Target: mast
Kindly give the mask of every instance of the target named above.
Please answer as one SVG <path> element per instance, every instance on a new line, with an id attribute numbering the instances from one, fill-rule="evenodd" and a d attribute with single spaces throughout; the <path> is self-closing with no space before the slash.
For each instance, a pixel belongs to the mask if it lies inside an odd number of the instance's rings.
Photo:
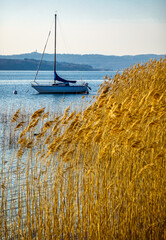
<path id="1" fill-rule="evenodd" d="M 54 84 L 56 81 L 56 16 L 57 16 L 55 13 L 55 39 L 54 52 Z"/>

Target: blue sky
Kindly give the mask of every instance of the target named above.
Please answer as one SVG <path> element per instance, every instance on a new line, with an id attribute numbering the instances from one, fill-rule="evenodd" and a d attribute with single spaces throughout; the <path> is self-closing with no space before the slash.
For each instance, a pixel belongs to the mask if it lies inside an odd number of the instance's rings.
<path id="1" fill-rule="evenodd" d="M 89 54 L 122 55 L 130 55 L 151 53 L 158 54 L 166 54 L 166 0 L 95 0 L 6 0 L 0 0 L 0 54 L 16 54 L 35 51 L 42 52 L 44 47 L 49 30 L 52 29 L 52 34 L 46 52 L 53 53 L 54 29 L 54 14 L 56 10 L 58 17 L 57 34 L 57 53 Z"/>

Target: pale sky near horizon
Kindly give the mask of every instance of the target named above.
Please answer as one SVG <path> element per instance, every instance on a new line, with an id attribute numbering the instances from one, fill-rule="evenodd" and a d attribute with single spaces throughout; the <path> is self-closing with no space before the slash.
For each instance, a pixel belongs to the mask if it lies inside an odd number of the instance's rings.
<path id="1" fill-rule="evenodd" d="M 48 53 L 53 53 L 54 49 L 54 15 L 57 10 L 58 21 L 57 26 L 57 53 L 90 54 L 119 55 L 154 54 L 166 54 L 166 0 L 0 0 L 0 54 L 4 55 L 26 53 L 35 51 L 42 52 L 46 41 L 50 28 L 52 32 L 46 51 Z"/>

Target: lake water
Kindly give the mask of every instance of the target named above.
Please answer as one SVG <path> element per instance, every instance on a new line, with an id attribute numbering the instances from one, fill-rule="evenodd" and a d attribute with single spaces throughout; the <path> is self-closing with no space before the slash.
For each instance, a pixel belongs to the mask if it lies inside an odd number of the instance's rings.
<path id="1" fill-rule="evenodd" d="M 87 94 L 83 100 L 82 97 L 83 94 L 70 94 L 66 95 L 62 94 L 39 94 L 31 87 L 31 83 L 35 77 L 36 71 L 0 71 L 0 112 L 16 110 L 21 107 L 29 111 L 34 111 L 42 106 L 47 107 L 52 111 L 56 111 L 58 109 L 65 108 L 70 105 L 77 108 L 95 96 L 96 96 L 98 90 L 100 86 L 103 82 L 103 78 L 104 78 L 106 74 L 111 77 L 115 75 L 116 72 L 94 71 L 93 72 L 89 71 L 85 72 L 75 71 L 65 72 L 67 71 L 58 72 L 60 76 L 66 79 L 71 80 L 76 80 L 80 83 L 83 82 L 87 82 L 92 89 L 88 95 Z M 38 76 L 37 81 L 40 83 L 49 83 L 53 82 L 53 71 L 41 71 Z M 17 90 L 18 94 L 14 96 L 13 91 Z"/>
<path id="2" fill-rule="evenodd" d="M 14 135 L 12 137 L 11 130 L 11 119 L 14 113 L 21 107 L 21 112 L 30 113 L 31 114 L 36 110 L 42 107 L 46 107 L 46 109 L 54 113 L 63 113 L 64 109 L 70 105 L 72 110 L 80 110 L 84 109 L 90 105 L 91 101 L 94 101 L 94 98 L 97 94 L 97 92 L 104 80 L 102 79 L 107 75 L 113 77 L 116 72 L 98 72 L 100 71 L 92 72 L 58 72 L 60 76 L 66 79 L 77 80 L 80 82 L 84 81 L 88 83 L 91 88 L 90 94 L 39 94 L 31 87 L 31 83 L 35 77 L 36 71 L 0 71 L 0 170 L 1 174 L 0 179 L 0 187 L 5 181 L 7 175 L 8 177 L 8 184 L 6 190 L 5 196 L 8 200 L 10 205 L 11 199 L 15 199 L 16 212 L 17 210 L 17 189 L 20 183 L 17 182 L 17 174 L 13 174 L 17 169 L 18 162 L 15 154 L 18 152 L 15 149 L 15 145 L 9 144 L 10 140 Z M 39 75 L 37 80 L 39 83 L 52 82 L 53 76 L 53 72 L 49 71 L 41 71 Z M 23 171 L 24 165 L 26 162 L 26 155 L 22 159 L 21 171 Z M 24 173 L 22 173 L 21 182 L 26 180 Z M 17 90 L 18 94 L 14 96 L 13 91 Z M 9 206 L 7 212 L 10 217 L 10 210 Z M 1 191 L 0 193 L 0 204 L 2 198 Z M 17 139 L 15 139 L 13 143 L 17 143 Z M 12 188 L 13 193 L 9 192 Z M 82 96 L 86 96 L 83 99 Z"/>
<path id="3" fill-rule="evenodd" d="M 82 71 L 72 71 L 68 72 L 64 71 L 58 72 L 60 76 L 66 79 L 73 80 L 78 80 L 78 83 L 87 82 L 91 88 L 90 94 L 40 94 L 35 90 L 31 87 L 31 83 L 34 79 L 36 72 L 34 71 L 0 71 L 0 149 L 2 144 L 4 136 L 4 125 L 6 129 L 6 134 L 9 134 L 7 128 L 8 123 L 10 122 L 13 115 L 19 108 L 21 108 L 21 112 L 31 114 L 38 109 L 42 107 L 46 107 L 46 111 L 57 114 L 61 114 L 67 106 L 71 106 L 71 111 L 77 111 L 82 110 L 89 106 L 94 99 L 97 94 L 97 92 L 104 80 L 103 80 L 106 75 L 112 77 L 116 74 L 116 72 L 96 71 L 80 72 Z M 41 71 L 38 76 L 37 81 L 40 83 L 53 83 L 53 71 Z M 13 94 L 13 90 L 17 90 L 18 94 L 17 95 Z M 86 96 L 83 99 L 82 96 Z"/>

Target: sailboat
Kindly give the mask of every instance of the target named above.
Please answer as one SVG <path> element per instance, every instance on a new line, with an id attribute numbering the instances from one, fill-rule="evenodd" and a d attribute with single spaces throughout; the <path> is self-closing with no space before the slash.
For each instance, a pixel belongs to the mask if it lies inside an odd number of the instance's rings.
<path id="1" fill-rule="evenodd" d="M 78 81 L 68 80 L 66 80 L 62 78 L 57 74 L 56 69 L 56 20 L 57 16 L 55 13 L 55 39 L 54 58 L 54 82 L 51 84 L 40 84 L 36 82 L 36 78 L 41 64 L 44 53 L 48 40 L 48 39 L 50 35 L 50 31 L 49 33 L 44 50 L 39 65 L 35 78 L 31 86 L 39 93 L 46 94 L 56 94 L 60 93 L 64 94 L 71 93 L 89 93 L 89 88 L 91 91 L 91 89 L 88 85 L 88 83 L 78 84 L 77 86 L 76 82 Z"/>

